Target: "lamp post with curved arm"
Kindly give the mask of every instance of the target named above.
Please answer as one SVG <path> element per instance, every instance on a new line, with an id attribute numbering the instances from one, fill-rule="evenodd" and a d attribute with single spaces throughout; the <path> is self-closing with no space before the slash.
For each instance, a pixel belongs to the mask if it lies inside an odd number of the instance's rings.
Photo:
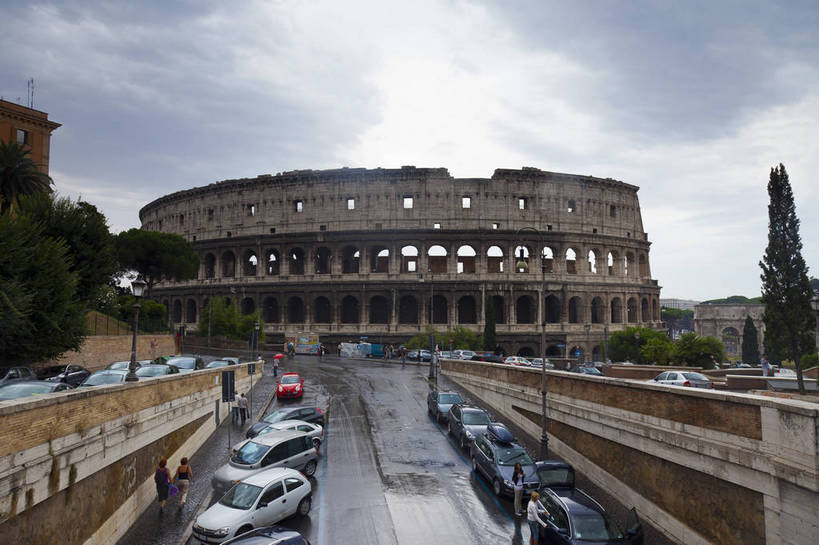
<path id="1" fill-rule="evenodd" d="M 543 289 L 540 299 L 539 304 L 541 311 L 541 336 L 540 341 L 541 365 L 541 407 L 542 411 L 541 420 L 540 459 L 548 459 L 548 436 L 547 429 L 548 425 L 547 406 L 547 389 L 546 368 L 545 345 L 545 326 L 546 320 L 543 297 L 545 294 L 545 288 L 546 262 L 543 255 L 543 234 L 537 229 L 533 227 L 522 227 L 517 230 L 515 236 L 516 241 L 521 232 L 525 230 L 533 231 L 537 235 L 540 242 L 539 252 L 541 260 L 542 283 Z M 521 249 L 518 256 L 519 260 L 516 264 L 516 269 L 528 270 L 528 265 L 523 259 L 523 250 Z"/>
<path id="2" fill-rule="evenodd" d="M 138 275 L 137 278 L 132 281 L 131 286 L 132 292 L 135 298 L 135 302 L 133 306 L 134 310 L 134 321 L 133 328 L 132 345 L 128 370 L 125 381 L 130 382 L 134 382 L 140 380 L 136 374 L 136 348 L 138 327 L 139 311 L 140 309 L 139 300 L 142 296 L 147 283 Z"/>

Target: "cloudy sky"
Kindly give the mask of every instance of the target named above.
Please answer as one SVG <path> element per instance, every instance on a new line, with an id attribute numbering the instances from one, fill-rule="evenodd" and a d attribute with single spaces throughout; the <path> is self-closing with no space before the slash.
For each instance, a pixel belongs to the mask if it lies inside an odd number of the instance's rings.
<path id="1" fill-rule="evenodd" d="M 570 1 L 316 1 L 40 2 L 3 2 L 0 37 L 0 96 L 25 103 L 27 78 L 36 78 L 35 106 L 63 125 L 52 138 L 51 172 L 59 192 L 94 202 L 108 217 L 113 231 L 138 226 L 138 208 L 163 194 L 220 180 L 302 168 L 444 166 L 456 177 L 490 177 L 495 168 L 534 166 L 547 170 L 615 178 L 639 186 L 644 225 L 652 242 L 651 265 L 665 296 L 696 299 L 759 294 L 759 262 L 767 241 L 767 180 L 771 165 L 785 163 L 794 189 L 806 259 L 814 276 L 819 266 L 819 74 L 819 5 L 814 1 L 658 2 Z"/>

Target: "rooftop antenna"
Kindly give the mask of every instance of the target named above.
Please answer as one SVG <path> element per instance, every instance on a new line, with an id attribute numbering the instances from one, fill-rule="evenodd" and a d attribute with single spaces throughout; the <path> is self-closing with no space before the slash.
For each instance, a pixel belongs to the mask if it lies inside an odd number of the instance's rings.
<path id="1" fill-rule="evenodd" d="M 28 107 L 32 109 L 34 108 L 34 92 L 35 86 L 34 79 L 30 78 L 27 82 L 28 90 Z"/>

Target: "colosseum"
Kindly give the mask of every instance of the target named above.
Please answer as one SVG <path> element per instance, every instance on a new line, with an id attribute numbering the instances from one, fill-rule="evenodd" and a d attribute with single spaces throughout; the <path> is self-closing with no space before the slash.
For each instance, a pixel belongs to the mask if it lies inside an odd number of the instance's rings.
<path id="1" fill-rule="evenodd" d="M 498 344 L 509 354 L 533 355 L 539 352 L 541 334 L 544 330 L 548 356 L 582 355 L 597 360 L 603 357 L 603 337 L 630 324 L 660 328 L 659 283 L 650 276 L 648 236 L 643 228 L 636 186 L 611 179 L 551 172 L 525 167 L 519 170 L 497 169 L 491 178 L 453 178 L 446 169 L 406 166 L 399 169 L 367 169 L 303 170 L 220 182 L 163 196 L 142 208 L 140 218 L 144 229 L 176 233 L 191 241 L 202 259 L 197 279 L 179 282 L 165 281 L 155 287 L 154 296 L 167 305 L 171 322 L 193 329 L 209 297 L 217 295 L 237 301 L 245 314 L 261 307 L 266 335 L 275 342 L 289 332 L 313 331 L 329 344 L 367 337 L 374 342 L 401 343 L 432 325 L 439 331 L 462 326 L 482 333 L 489 299 L 494 309 Z"/>

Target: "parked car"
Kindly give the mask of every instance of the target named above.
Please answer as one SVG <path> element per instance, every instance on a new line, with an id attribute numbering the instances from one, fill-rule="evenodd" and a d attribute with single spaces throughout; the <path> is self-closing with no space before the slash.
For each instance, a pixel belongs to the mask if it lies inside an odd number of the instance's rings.
<path id="1" fill-rule="evenodd" d="M 662 384 L 712 389 L 714 383 L 708 378 L 700 373 L 687 371 L 682 372 L 676 371 L 670 371 L 661 373 L 651 381 L 657 383 Z"/>
<path id="2" fill-rule="evenodd" d="M 38 377 L 35 374 L 30 368 L 21 366 L 15 367 L 6 367 L 0 368 L 0 386 L 16 381 L 25 380 L 37 380 Z"/>
<path id="3" fill-rule="evenodd" d="M 543 365 L 544 359 L 537 357 L 539 358 L 531 358 L 530 363 L 531 367 L 540 369 Z M 554 369 L 554 365 L 546 358 L 545 363 L 547 369 Z"/>
<path id="4" fill-rule="evenodd" d="M 239 363 L 239 358 L 237 357 L 223 357 L 222 359 L 232 363 L 230 364 L 234 365 L 238 365 Z"/>
<path id="5" fill-rule="evenodd" d="M 795 378 L 798 376 L 794 370 L 787 368 L 778 367 L 773 369 L 773 376 L 784 378 Z"/>
<path id="6" fill-rule="evenodd" d="M 479 474 L 483 474 L 491 484 L 492 489 L 496 496 L 513 496 L 514 490 L 512 479 L 515 464 L 520 463 L 526 476 L 524 482 L 524 497 L 541 487 L 536 466 L 524 448 L 516 442 L 511 432 L 501 424 L 494 423 L 487 426 L 487 431 L 475 438 L 470 448 L 470 456 L 473 470 Z"/>
<path id="7" fill-rule="evenodd" d="M 450 410 L 451 406 L 457 403 L 462 403 L 463 401 L 459 394 L 455 392 L 441 392 L 437 390 L 432 390 L 428 395 L 427 402 L 429 414 L 435 417 L 436 421 L 441 419 Z"/>
<path id="8" fill-rule="evenodd" d="M 37 378 L 43 380 L 68 383 L 75 387 L 81 383 L 92 374 L 90 371 L 81 366 L 72 364 L 65 365 L 51 366 L 37 371 Z"/>
<path id="9" fill-rule="evenodd" d="M 211 480 L 212 485 L 218 496 L 227 491 L 235 482 L 245 479 L 251 475 L 276 467 L 286 467 L 299 470 L 308 478 L 315 473 L 317 465 L 317 453 L 310 436 L 306 433 L 298 431 L 283 431 L 279 433 L 262 435 L 254 438 L 246 443 L 232 455 L 228 463 L 216 470 Z"/>
<path id="10" fill-rule="evenodd" d="M 531 366 L 531 362 L 527 359 L 523 357 L 517 356 L 509 356 L 504 359 L 503 363 L 509 365 L 524 366 L 528 367 Z"/>
<path id="11" fill-rule="evenodd" d="M 69 390 L 75 388 L 71 385 L 63 382 L 30 380 L 21 380 L 8 383 L 0 387 L 0 401 L 24 398 L 29 396 L 40 395 L 49 393 Z"/>
<path id="12" fill-rule="evenodd" d="M 441 351 L 439 355 L 440 358 L 448 359 L 452 359 L 453 357 L 452 352 L 448 351 Z"/>
<path id="13" fill-rule="evenodd" d="M 205 368 L 218 368 L 230 366 L 235 365 L 232 361 L 226 360 L 214 360 L 205 365 Z"/>
<path id="14" fill-rule="evenodd" d="M 128 370 L 130 365 L 130 361 L 117 361 L 119 362 L 114 362 L 108 365 L 105 369 L 114 370 Z M 144 365 L 152 364 L 152 360 L 140 360 L 136 362 L 136 369 Z"/>
<path id="15" fill-rule="evenodd" d="M 408 359 L 412 361 L 418 361 L 419 357 L 419 351 L 417 350 L 412 350 L 407 353 L 407 359 Z"/>
<path id="16" fill-rule="evenodd" d="M 149 364 L 142 366 L 135 371 L 135 374 L 139 377 L 150 377 L 163 376 L 173 374 L 177 374 L 182 371 L 174 365 L 168 364 Z"/>
<path id="17" fill-rule="evenodd" d="M 180 373 L 186 373 L 205 368 L 204 362 L 201 357 L 195 357 L 179 356 L 170 358 L 164 364 L 175 366 Z"/>
<path id="18" fill-rule="evenodd" d="M 541 502 L 548 512 L 549 516 L 544 515 L 547 526 L 539 528 L 539 543 L 558 545 L 593 543 L 599 545 L 643 545 L 643 528 L 633 507 L 630 512 L 625 532 L 613 521 L 599 503 L 584 492 L 575 488 L 542 488 Z"/>
<path id="19" fill-rule="evenodd" d="M 488 425 L 491 424 L 491 417 L 486 411 L 476 406 L 463 403 L 453 404 L 447 414 L 447 427 L 449 434 L 453 436 L 459 443 L 461 448 L 465 448 L 479 435 L 485 432 Z"/>
<path id="20" fill-rule="evenodd" d="M 569 371 L 575 373 L 591 375 L 596 376 L 603 376 L 601 371 L 595 367 L 581 366 L 576 366 L 569 369 Z"/>
<path id="21" fill-rule="evenodd" d="M 256 437 L 272 433 L 290 430 L 300 431 L 307 433 L 310 437 L 317 452 L 323 440 L 323 434 L 324 430 L 322 425 L 298 420 L 283 420 L 267 426 L 257 433 Z M 247 439 L 234 447 L 234 451 L 240 449 L 242 445 L 251 439 Z"/>
<path id="22" fill-rule="evenodd" d="M 430 362 L 432 357 L 431 352 L 428 350 L 423 349 L 419 351 L 419 357 L 421 361 L 426 362 Z"/>
<path id="23" fill-rule="evenodd" d="M 281 467 L 255 473 L 243 478 L 229 489 L 219 501 L 197 517 L 193 527 L 193 534 L 201 543 L 218 544 L 232 537 L 239 536 L 262 526 L 268 526 L 295 514 L 306 516 L 310 511 L 312 500 L 312 487 L 308 479 L 299 472 L 289 468 Z"/>
<path id="24" fill-rule="evenodd" d="M 475 356 L 475 352 L 470 350 L 465 350 L 459 349 L 454 351 L 454 355 L 457 359 L 461 359 L 470 360 Z"/>
<path id="25" fill-rule="evenodd" d="M 105 369 L 93 373 L 81 383 L 78 387 L 87 387 L 111 384 L 115 384 L 124 382 L 128 372 L 127 370 L 111 370 Z"/>
<path id="26" fill-rule="evenodd" d="M 156 357 L 153 361 L 152 359 L 151 363 L 158 364 L 163 364 L 167 363 L 168 360 L 178 356 L 172 355 L 164 355 Z"/>
<path id="27" fill-rule="evenodd" d="M 248 532 L 224 542 L 223 545 L 311 545 L 307 539 L 298 532 L 280 525 L 273 525 Z"/>
<path id="28" fill-rule="evenodd" d="M 297 373 L 285 373 L 277 380 L 276 395 L 277 399 L 286 399 L 301 398 L 303 395 L 303 389 L 304 379 Z"/>
<path id="29" fill-rule="evenodd" d="M 573 489 L 575 486 L 575 472 L 573 466 L 565 462 L 557 460 L 535 461 L 541 488 L 541 495 L 543 495 L 542 488 L 562 489 Z"/>
<path id="30" fill-rule="evenodd" d="M 309 406 L 292 406 L 278 409 L 268 414 L 261 420 L 249 428 L 246 433 L 246 438 L 252 438 L 259 434 L 260 431 L 271 424 L 286 420 L 301 420 L 311 423 L 324 424 L 324 414 L 320 408 Z"/>

